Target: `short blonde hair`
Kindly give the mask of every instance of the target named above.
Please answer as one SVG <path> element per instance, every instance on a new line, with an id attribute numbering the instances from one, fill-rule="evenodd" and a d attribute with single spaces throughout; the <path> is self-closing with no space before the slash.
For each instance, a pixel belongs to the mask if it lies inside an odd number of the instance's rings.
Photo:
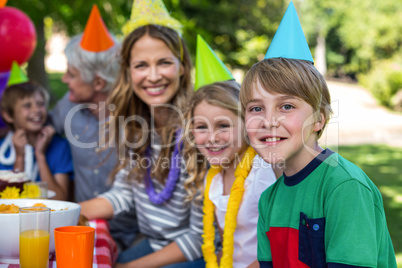
<path id="1" fill-rule="evenodd" d="M 246 106 L 253 97 L 252 90 L 257 80 L 267 92 L 272 93 L 284 94 L 294 96 L 310 104 L 316 114 L 316 120 L 320 120 L 320 114 L 324 114 L 325 121 L 321 130 L 317 132 L 317 138 L 321 136 L 332 112 L 330 105 L 331 101 L 328 88 L 324 78 L 313 65 L 310 61 L 282 58 L 265 59 L 253 65 L 244 78 L 241 88 L 240 98 L 243 113 Z"/>

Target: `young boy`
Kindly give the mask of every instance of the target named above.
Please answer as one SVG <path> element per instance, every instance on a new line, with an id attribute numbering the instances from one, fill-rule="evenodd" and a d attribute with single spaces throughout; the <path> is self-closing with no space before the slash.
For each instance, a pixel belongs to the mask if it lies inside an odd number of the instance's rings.
<path id="1" fill-rule="evenodd" d="M 282 166 L 283 176 L 262 194 L 259 204 L 258 239 L 258 259 L 262 267 L 396 267 L 395 255 L 387 227 L 381 194 L 374 184 L 360 168 L 328 149 L 323 150 L 317 142 L 329 118 L 330 109 L 330 95 L 324 79 L 310 61 L 281 58 L 272 58 L 261 61 L 253 66 L 244 79 L 241 91 L 241 102 L 245 115 L 246 128 L 251 144 L 263 159 L 274 166 Z"/>
<path id="2" fill-rule="evenodd" d="M 331 150 L 320 148 L 318 142 L 331 113 L 329 92 L 324 78 L 316 69 L 293 4 L 291 1 L 287 10 L 269 47 L 264 60 L 254 65 L 244 79 L 241 90 L 240 99 L 245 116 L 247 132 L 252 146 L 263 159 L 274 166 L 282 168 L 283 174 L 276 182 L 262 194 L 259 203 L 259 217 L 257 229 L 258 243 L 258 258 L 261 267 L 289 268 L 310 267 L 396 267 L 395 253 L 387 227 L 381 194 L 374 184 L 361 169 Z"/>
<path id="3" fill-rule="evenodd" d="M 31 82 L 25 82 L 12 85 L 5 89 L 0 103 L 1 115 L 3 119 L 8 125 L 11 130 L 6 137 L 0 140 L 0 169 L 5 170 L 17 170 L 24 171 L 34 181 L 42 181 L 47 182 L 49 190 L 55 191 L 55 199 L 66 200 L 69 198 L 69 189 L 70 179 L 73 175 L 73 169 L 70 149 L 66 140 L 55 134 L 54 128 L 45 125 L 47 114 L 48 94 L 46 90 L 40 86 Z"/>

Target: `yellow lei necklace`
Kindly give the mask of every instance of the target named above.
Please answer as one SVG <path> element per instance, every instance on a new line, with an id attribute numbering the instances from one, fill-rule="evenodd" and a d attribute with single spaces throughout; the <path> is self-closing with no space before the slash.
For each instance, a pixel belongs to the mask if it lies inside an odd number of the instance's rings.
<path id="1" fill-rule="evenodd" d="M 256 154 L 256 153 L 252 147 L 248 147 L 241 161 L 236 168 L 235 173 L 236 178 L 231 188 L 226 215 L 225 216 L 225 223 L 223 235 L 223 242 L 222 257 L 220 261 L 220 268 L 228 268 L 233 266 L 234 234 L 237 225 L 237 221 L 236 219 L 244 191 L 244 182 L 248 175 L 252 167 L 253 160 Z M 204 194 L 204 201 L 203 210 L 204 214 L 203 219 L 204 231 L 203 238 L 204 242 L 202 246 L 202 251 L 207 268 L 218 268 L 217 258 L 215 252 L 215 247 L 214 243 L 215 237 L 215 228 L 213 224 L 215 219 L 214 214 L 214 206 L 212 202 L 209 198 L 209 192 L 212 180 L 223 168 L 219 166 L 211 166 L 206 177 L 206 186 Z"/>

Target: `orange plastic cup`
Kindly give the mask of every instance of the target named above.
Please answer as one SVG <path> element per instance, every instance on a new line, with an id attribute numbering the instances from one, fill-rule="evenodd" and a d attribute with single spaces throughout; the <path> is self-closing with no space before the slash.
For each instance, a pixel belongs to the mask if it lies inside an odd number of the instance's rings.
<path id="1" fill-rule="evenodd" d="M 56 259 L 56 263 L 58 268 L 68 268 L 72 267 L 72 265 L 76 268 L 93 268 L 93 262 L 94 240 L 95 229 L 91 227 L 83 226 L 66 226 L 64 227 L 59 227 L 54 229 L 55 245 Z"/>

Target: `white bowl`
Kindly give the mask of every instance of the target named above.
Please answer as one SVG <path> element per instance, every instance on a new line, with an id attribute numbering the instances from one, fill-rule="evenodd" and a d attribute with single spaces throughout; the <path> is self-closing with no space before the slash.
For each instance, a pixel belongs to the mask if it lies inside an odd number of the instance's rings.
<path id="1" fill-rule="evenodd" d="M 49 253 L 55 252 L 54 234 L 54 230 L 56 227 L 77 225 L 81 209 L 80 205 L 72 202 L 54 200 L 36 199 L 0 199 L 0 204 L 13 204 L 22 207 L 27 207 L 32 206 L 37 203 L 43 203 L 48 207 L 57 211 L 51 211 L 50 220 L 50 236 Z M 0 262 L 12 259 L 16 259 L 18 262 L 19 256 L 19 214 L 0 214 Z"/>

